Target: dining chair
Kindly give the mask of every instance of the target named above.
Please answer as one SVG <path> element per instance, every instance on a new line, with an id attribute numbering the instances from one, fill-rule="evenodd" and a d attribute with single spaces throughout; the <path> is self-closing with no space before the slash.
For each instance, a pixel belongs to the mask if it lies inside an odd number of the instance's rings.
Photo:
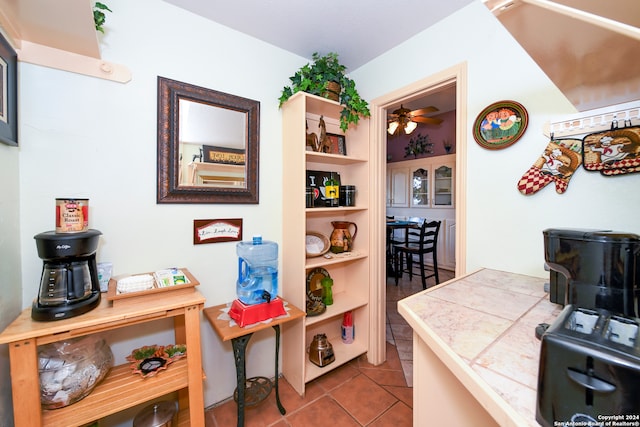
<path id="1" fill-rule="evenodd" d="M 427 221 L 427 218 L 417 217 L 409 217 L 408 220 L 409 221 L 416 224 L 415 227 L 405 229 L 404 243 L 405 245 L 413 243 L 418 243 L 420 240 L 420 234 L 421 228 L 423 223 Z"/>
<path id="2" fill-rule="evenodd" d="M 394 263 L 393 252 L 393 246 L 397 244 L 403 243 L 404 237 L 402 241 L 398 240 L 394 229 L 387 226 L 386 233 L 386 252 L 387 276 L 394 276 L 395 274 L 393 270 Z M 387 215 L 386 218 L 387 222 L 392 222 L 396 220 L 393 215 Z"/>
<path id="3" fill-rule="evenodd" d="M 393 252 L 395 275 L 395 284 L 398 285 L 398 280 L 405 272 L 409 274 L 410 281 L 412 279 L 415 268 L 419 268 L 423 289 L 426 289 L 426 279 L 434 276 L 436 285 L 439 284 L 438 268 L 437 261 L 437 247 L 439 232 L 441 221 L 432 221 L 424 220 L 417 235 L 417 240 L 408 240 L 403 244 L 397 244 L 393 246 Z M 431 253 L 432 255 L 433 272 L 427 275 L 425 272 L 426 267 L 425 262 L 425 255 Z M 417 258 L 417 261 L 413 258 Z"/>
<path id="4" fill-rule="evenodd" d="M 404 239 L 404 236 L 401 237 L 397 235 L 393 229 L 387 229 L 387 241 L 388 247 L 390 250 L 393 245 L 403 243 Z M 388 222 L 392 222 L 396 220 L 395 216 L 391 216 L 387 215 L 386 218 Z"/>

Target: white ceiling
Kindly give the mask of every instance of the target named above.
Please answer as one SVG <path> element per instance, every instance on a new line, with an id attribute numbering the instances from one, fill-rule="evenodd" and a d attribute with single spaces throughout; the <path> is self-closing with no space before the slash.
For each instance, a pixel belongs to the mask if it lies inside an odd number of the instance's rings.
<path id="1" fill-rule="evenodd" d="M 321 53 L 336 52 L 348 71 L 352 71 L 476 0 L 325 0 L 317 2 L 306 0 L 255 0 L 233 1 L 211 0 L 164 0 L 167 2 L 306 58 L 311 59 L 313 51 Z"/>
<path id="2" fill-rule="evenodd" d="M 313 2 L 306 0 L 256 0 L 234 1 L 208 0 L 164 0 L 167 2 L 223 25 L 261 40 L 310 60 L 314 51 L 323 54 L 330 52 L 338 52 L 340 60 L 347 68 L 347 72 L 354 70 L 476 0 L 396 0 L 392 2 L 387 0 L 325 0 L 321 2 Z M 440 111 L 429 115 L 435 115 L 455 109 L 455 85 L 447 90 L 428 94 L 427 97 L 405 101 L 404 106 L 412 110 L 430 106 L 436 106 Z M 393 105 L 388 108 L 389 113 L 400 106 Z"/>

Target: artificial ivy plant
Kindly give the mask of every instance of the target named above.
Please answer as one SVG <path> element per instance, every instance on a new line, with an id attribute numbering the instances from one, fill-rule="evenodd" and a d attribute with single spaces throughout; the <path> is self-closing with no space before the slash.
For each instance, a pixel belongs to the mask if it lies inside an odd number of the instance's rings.
<path id="1" fill-rule="evenodd" d="M 346 67 L 339 62 L 337 53 L 329 53 L 323 56 L 316 52 L 312 56 L 312 63 L 308 63 L 299 69 L 294 75 L 290 77 L 291 85 L 284 87 L 279 100 L 280 107 L 294 94 L 301 91 L 328 98 L 330 97 L 329 87 L 332 82 L 340 84 L 339 102 L 343 107 L 340 118 L 340 128 L 346 132 L 350 123 L 357 124 L 360 117 L 369 117 L 370 113 L 367 102 L 361 98 L 356 88 L 355 82 L 345 74 Z"/>
<path id="2" fill-rule="evenodd" d="M 106 5 L 100 2 L 96 2 L 93 9 L 93 13 L 95 28 L 99 32 L 104 33 L 103 25 L 106 21 L 106 16 L 103 11 L 113 12 Z"/>

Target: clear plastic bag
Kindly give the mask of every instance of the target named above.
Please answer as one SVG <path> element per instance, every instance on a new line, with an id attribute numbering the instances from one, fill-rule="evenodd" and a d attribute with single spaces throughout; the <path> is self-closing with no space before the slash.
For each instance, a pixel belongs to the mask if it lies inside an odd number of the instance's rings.
<path id="1" fill-rule="evenodd" d="M 97 335 L 89 335 L 81 337 L 44 345 L 38 347 L 38 356 L 41 398 L 41 404 L 44 409 L 55 409 L 67 406 L 86 397 L 105 376 L 113 365 L 114 359 L 112 351 L 104 339 Z"/>

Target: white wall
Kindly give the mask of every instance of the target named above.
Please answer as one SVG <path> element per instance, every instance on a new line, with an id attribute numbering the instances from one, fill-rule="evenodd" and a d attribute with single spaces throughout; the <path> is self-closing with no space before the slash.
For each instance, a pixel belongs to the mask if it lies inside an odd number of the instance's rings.
<path id="1" fill-rule="evenodd" d="M 0 328 L 1 331 L 18 316 L 22 305 L 21 294 L 20 265 L 19 206 L 19 178 L 18 161 L 20 148 L 0 144 L 0 181 L 2 185 L 2 196 L 0 200 Z M 11 387 L 9 369 L 8 346 L 4 343 L 0 348 L 0 402 L 0 427 L 6 427 L 12 418 L 13 411 L 9 397 L 11 393 Z"/>
<path id="2" fill-rule="evenodd" d="M 551 227 L 605 228 L 640 234 L 640 226 L 637 220 L 637 210 L 640 205 L 640 174 L 609 178 L 579 168 L 569 183 L 567 192 L 559 195 L 551 184 L 535 195 L 525 196 L 517 192 L 516 183 L 541 154 L 549 141 L 542 135 L 542 126 L 546 121 L 575 113 L 575 109 L 481 2 L 477 1 L 399 46 L 375 59 L 352 73 L 363 98 L 372 99 L 466 61 L 468 73 L 468 114 L 466 126 L 467 154 L 467 272 L 484 267 L 548 278 L 543 269 L 544 258 L 542 230 Z M 529 126 L 522 139 L 506 150 L 484 150 L 473 139 L 472 126 L 476 116 L 487 106 L 499 100 L 515 100 L 524 105 L 529 114 Z"/>
<path id="3" fill-rule="evenodd" d="M 173 266 L 186 267 L 200 280 L 199 290 L 207 298 L 206 307 L 234 300 L 237 263 L 234 243 L 192 245 L 193 219 L 244 218 L 244 239 L 260 232 L 265 239 L 279 241 L 281 236 L 281 122 L 277 99 L 289 76 L 307 60 L 223 27 L 159 0 L 110 0 L 105 34 L 101 46 L 104 59 L 128 66 L 133 77 L 129 83 L 123 84 L 22 63 L 20 81 L 21 124 L 20 175 L 21 245 L 22 249 L 23 307 L 28 307 L 37 293 L 42 262 L 37 255 L 33 235 L 55 228 L 55 197 L 86 197 L 90 199 L 90 227 L 103 231 L 97 261 L 113 261 L 114 274 L 146 272 Z M 156 141 L 157 75 L 260 101 L 260 203 L 256 205 L 187 204 L 175 205 L 156 205 Z M 230 343 L 222 344 L 207 322 L 202 320 L 202 348 L 207 379 L 205 386 L 205 403 L 209 405 L 231 396 L 235 387 L 234 361 Z M 168 344 L 174 341 L 167 322 L 161 332 L 139 328 L 127 335 L 114 333 L 109 336 L 118 364 L 135 348 L 147 344 Z M 260 356 L 274 353 L 273 331 L 253 336 L 248 354 L 248 375 L 273 376 L 273 358 Z"/>

